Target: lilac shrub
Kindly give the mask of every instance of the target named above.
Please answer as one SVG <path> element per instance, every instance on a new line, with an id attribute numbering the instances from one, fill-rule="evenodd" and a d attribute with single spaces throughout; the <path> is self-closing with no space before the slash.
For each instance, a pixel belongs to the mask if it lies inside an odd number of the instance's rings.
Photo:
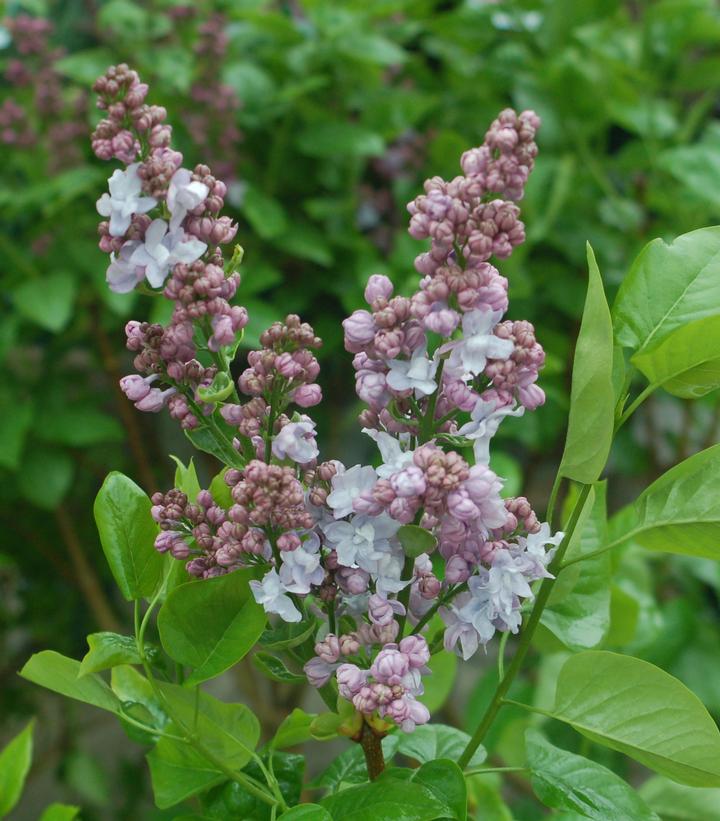
<path id="1" fill-rule="evenodd" d="M 226 189 L 206 165 L 184 168 L 182 155 L 172 148 L 165 108 L 147 103 L 148 88 L 127 65 L 114 66 L 94 84 L 104 115 L 91 142 L 98 158 L 124 163 L 109 179 L 109 191 L 98 200 L 100 247 L 111 255 L 106 280 L 113 291 L 151 290 L 174 302 L 168 326 L 130 321 L 125 330 L 137 373 L 124 377 L 120 387 L 140 411 L 169 413 L 186 430 L 232 431 L 223 441 L 236 457 L 224 476 L 231 503 L 224 504 L 205 489 L 193 500 L 178 488 L 152 496 L 152 515 L 159 527 L 155 548 L 183 562 L 189 575 L 207 579 L 242 568 L 259 568 L 259 578 L 250 582 L 253 596 L 269 616 L 294 624 L 312 613 L 323 618 L 312 657 L 304 664 L 308 682 L 320 689 L 332 681 L 360 715 L 411 731 L 431 717 L 420 700 L 432 650 L 425 636 L 436 612 L 445 626 L 439 642 L 468 659 L 498 632 L 518 632 L 524 602 L 533 598 L 531 583 L 548 576 L 547 565 L 562 536 L 541 523 L 526 498 L 502 498 L 503 479 L 490 468 L 490 444 L 503 419 L 536 409 L 545 399 L 537 380 L 545 356 L 529 322 L 506 320 L 508 283 L 489 258 L 505 258 L 525 239 L 518 204 L 534 162 L 539 118 L 532 112 L 502 111 L 481 145 L 461 156 L 462 174 L 449 181 L 436 177 L 425 182 L 425 192 L 408 205 L 411 236 L 431 243 L 414 261 L 421 278 L 414 294 L 400 296 L 387 276 L 372 275 L 364 293 L 369 308 L 356 311 L 343 322 L 345 347 L 353 356 L 357 394 L 366 406 L 360 416 L 363 432 L 377 444 L 380 464 L 346 466 L 338 460 L 320 461 L 313 420 L 305 411 L 322 401 L 315 350 L 322 344 L 310 326 L 291 314 L 265 331 L 234 386 L 228 370 L 249 317 L 244 307 L 231 304 L 241 283 L 238 247 L 227 262 L 221 248 L 234 240 L 237 226 L 222 213 Z"/>

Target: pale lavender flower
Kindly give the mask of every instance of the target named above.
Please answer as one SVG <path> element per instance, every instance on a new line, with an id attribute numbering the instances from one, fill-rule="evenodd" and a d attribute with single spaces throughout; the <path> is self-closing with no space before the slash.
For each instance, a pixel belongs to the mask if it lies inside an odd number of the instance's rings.
<path id="1" fill-rule="evenodd" d="M 387 376 L 387 383 L 390 388 L 400 392 L 408 390 L 414 391 L 416 398 L 430 395 L 438 388 L 434 379 L 438 365 L 438 361 L 436 357 L 431 360 L 427 358 L 426 348 L 421 347 L 414 350 L 410 360 L 393 359 L 388 361 L 389 372 Z"/>
<path id="2" fill-rule="evenodd" d="M 103 194 L 97 202 L 97 210 L 100 215 L 109 218 L 109 231 L 111 236 L 122 237 L 129 228 L 131 220 L 133 214 L 145 214 L 157 205 L 157 200 L 152 197 L 142 196 L 142 181 L 138 174 L 139 163 L 132 163 L 126 170 L 116 169 L 108 181 L 110 193 Z"/>
<path id="3" fill-rule="evenodd" d="M 386 514 L 374 517 L 356 513 L 349 521 L 336 521 L 324 526 L 327 543 L 336 550 L 338 564 L 348 567 L 360 566 L 367 571 L 371 563 L 379 559 L 390 550 L 389 540 L 393 537 L 401 525 Z"/>
<path id="4" fill-rule="evenodd" d="M 294 550 L 282 553 L 282 564 L 278 575 L 286 591 L 304 595 L 309 593 L 311 586 L 321 584 L 325 577 L 325 572 L 321 564 L 321 558 L 319 550 L 320 543 L 317 535 L 313 533 L 299 547 Z"/>
<path id="5" fill-rule="evenodd" d="M 361 494 L 369 490 L 375 485 L 377 478 L 376 472 L 372 467 L 356 465 L 347 470 L 338 470 L 331 483 L 332 490 L 327 497 L 327 504 L 331 508 L 336 519 L 340 519 L 352 513 L 354 500 Z"/>
<path id="6" fill-rule="evenodd" d="M 501 313 L 483 309 L 477 309 L 464 314 L 462 320 L 463 338 L 445 345 L 443 351 L 452 350 L 446 366 L 448 372 L 459 375 L 470 374 L 476 376 L 482 373 L 489 359 L 508 360 L 514 349 L 513 341 L 501 339 L 494 334 L 493 330 L 501 318 Z"/>
<path id="7" fill-rule="evenodd" d="M 207 244 L 185 234 L 184 230 L 180 228 L 174 231 L 168 231 L 168 225 L 163 219 L 156 219 L 151 223 L 146 232 L 144 243 L 136 247 L 130 258 L 131 263 L 145 268 L 145 276 L 152 287 L 160 287 L 164 282 L 171 268 L 178 263 L 189 264 L 196 261 L 207 249 Z"/>
<path id="8" fill-rule="evenodd" d="M 300 464 L 306 464 L 317 458 L 319 451 L 315 438 L 315 422 L 306 415 L 301 415 L 298 422 L 291 422 L 284 426 L 273 440 L 272 449 L 273 454 L 279 459 L 290 459 Z"/>
<path id="9" fill-rule="evenodd" d="M 196 208 L 205 201 L 209 193 L 209 187 L 201 182 L 192 180 L 192 174 L 188 169 L 180 168 L 172 176 L 167 194 L 167 204 L 171 214 L 169 226 L 171 231 L 175 231 L 181 224 L 188 212 Z"/>
<path id="10" fill-rule="evenodd" d="M 299 622 L 303 617 L 287 594 L 287 590 L 282 583 L 277 571 L 273 568 L 265 576 L 262 581 L 251 580 L 249 583 L 257 603 L 262 605 L 266 612 L 277 614 L 286 622 Z"/>
<path id="11" fill-rule="evenodd" d="M 472 441 L 476 464 L 488 465 L 490 460 L 489 448 L 491 439 L 496 433 L 503 419 L 508 416 L 518 417 L 523 415 L 525 409 L 523 406 L 515 407 L 511 405 L 502 405 L 498 407 L 496 402 L 487 402 L 479 399 L 471 413 L 471 420 L 457 431 L 458 435 L 466 437 Z"/>

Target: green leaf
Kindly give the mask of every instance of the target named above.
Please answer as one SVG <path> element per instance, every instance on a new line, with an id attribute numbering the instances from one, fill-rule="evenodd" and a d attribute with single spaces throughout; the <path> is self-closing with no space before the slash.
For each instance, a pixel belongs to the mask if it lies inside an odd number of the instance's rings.
<path id="1" fill-rule="evenodd" d="M 62 804 L 58 803 L 54 803 L 45 809 L 39 821 L 72 821 L 79 817 L 80 808 L 75 806 Z"/>
<path id="2" fill-rule="evenodd" d="M 600 475 L 606 463 L 612 441 L 614 421 L 613 364 L 613 341 L 612 324 L 601 277 L 592 249 L 588 243 L 587 250 L 589 273 L 588 290 L 573 365 L 570 410 L 566 443 L 559 471 L 561 475 L 586 484 L 594 482 Z"/>
<path id="3" fill-rule="evenodd" d="M 227 469 L 223 468 L 212 480 L 208 489 L 213 498 L 214 502 L 221 507 L 228 509 L 232 506 L 233 502 L 230 489 L 224 479 Z"/>
<path id="4" fill-rule="evenodd" d="M 659 776 L 655 776 L 643 784 L 639 792 L 644 801 L 661 816 L 664 821 L 720 821 L 720 788 L 696 788 L 684 786 Z"/>
<path id="5" fill-rule="evenodd" d="M 305 675 L 294 673 L 287 669 L 283 661 L 277 657 L 265 652 L 259 651 L 253 655 L 252 660 L 257 669 L 274 681 L 289 683 L 305 683 L 307 680 Z"/>
<path id="6" fill-rule="evenodd" d="M 70 320 L 76 292 L 76 280 L 70 273 L 55 273 L 25 281 L 15 289 L 12 296 L 19 313 L 27 319 L 39 325 L 44 329 L 56 333 L 62 330 Z"/>
<path id="7" fill-rule="evenodd" d="M 470 736 L 457 728 L 441 724 L 427 724 L 416 727 L 412 734 L 400 734 L 397 752 L 424 763 L 441 758 L 456 760 L 460 755 L 470 740 Z M 475 752 L 468 766 L 479 766 L 486 759 L 486 751 L 482 746 Z"/>
<path id="8" fill-rule="evenodd" d="M 83 447 L 106 442 L 118 442 L 124 439 L 125 433 L 117 419 L 97 409 L 83 405 L 75 405 L 65 408 L 50 408 L 40 411 L 36 420 L 37 436 L 44 441 L 52 442 L 73 447 Z"/>
<path id="9" fill-rule="evenodd" d="M 406 61 L 407 55 L 405 51 L 393 41 L 379 35 L 355 31 L 351 34 L 337 41 L 338 52 L 344 56 L 363 62 L 373 63 L 383 66 L 398 65 Z"/>
<path id="10" fill-rule="evenodd" d="M 380 135 L 354 123 L 329 120 L 306 127 L 297 137 L 297 145 L 300 152 L 309 156 L 324 159 L 344 157 L 354 157 L 377 156 L 381 155 L 386 147 Z"/>
<path id="11" fill-rule="evenodd" d="M 0 819 L 8 814 L 18 802 L 22 793 L 26 778 L 30 768 L 32 757 L 34 720 L 31 720 L 20 733 L 13 738 L 0 752 Z"/>
<path id="12" fill-rule="evenodd" d="M 264 631 L 260 637 L 259 641 L 265 648 L 273 650 L 281 650 L 296 647 L 314 635 L 318 627 L 318 622 L 314 618 L 309 621 L 290 623 L 285 622 Z"/>
<path id="13" fill-rule="evenodd" d="M 151 502 L 145 493 L 128 477 L 118 472 L 111 472 L 107 477 L 96 498 L 94 506 L 94 514 L 103 550 L 116 582 L 123 596 L 128 601 L 150 596 L 156 589 L 161 581 L 163 568 L 163 556 L 154 548 L 154 541 L 157 534 L 157 527 L 150 514 Z"/>
<path id="14" fill-rule="evenodd" d="M 632 357 L 632 362 L 646 377 L 653 388 L 661 387 L 670 394 L 684 398 L 698 398 L 720 387 L 720 316 L 710 316 L 690 323 L 675 330 L 658 345 Z"/>
<path id="15" fill-rule="evenodd" d="M 409 524 L 400 526 L 397 536 L 403 548 L 405 555 L 412 558 L 416 558 L 425 553 L 431 553 L 437 545 L 437 539 L 431 532 L 417 525 Z"/>
<path id="16" fill-rule="evenodd" d="M 412 777 L 412 781 L 421 783 L 427 788 L 452 811 L 451 817 L 460 821 L 467 821 L 467 789 L 464 776 L 458 765 L 453 761 L 445 759 L 440 759 L 423 764 Z"/>
<path id="17" fill-rule="evenodd" d="M 114 61 L 114 53 L 108 49 L 102 48 L 95 48 L 75 52 L 75 53 L 65 56 L 54 62 L 54 70 L 83 86 L 90 86 Z"/>
<path id="18" fill-rule="evenodd" d="M 245 656 L 261 636 L 266 623 L 266 616 L 262 607 L 255 602 L 248 582 L 257 576 L 257 569 L 248 568 L 211 579 L 186 583 L 173 590 L 159 611 L 158 626 L 163 647 L 175 661 L 196 668 L 187 680 L 189 684 L 196 684 L 221 674 Z"/>
<path id="19" fill-rule="evenodd" d="M 429 789 L 417 782 L 389 778 L 349 788 L 323 799 L 321 803 L 337 821 L 423 821 L 433 821 L 440 818 L 454 817 L 450 808 Z"/>
<path id="20" fill-rule="evenodd" d="M 103 679 L 96 674 L 80 676 L 80 662 L 53 651 L 43 651 L 32 656 L 20 671 L 20 676 L 34 683 L 67 697 L 84 702 L 116 714 L 120 713 L 120 701 Z"/>
<path id="21" fill-rule="evenodd" d="M 123 636 L 112 632 L 100 632 L 87 635 L 89 650 L 82 660 L 78 675 L 83 676 L 89 673 L 94 673 L 120 665 L 133 665 L 142 663 L 137 651 L 136 641 L 134 637 Z"/>
<path id="22" fill-rule="evenodd" d="M 43 447 L 34 446 L 27 455 L 23 458 L 18 476 L 18 486 L 24 498 L 41 508 L 52 511 L 58 507 L 71 487 L 74 470 L 72 457 L 64 451 Z"/>
<path id="23" fill-rule="evenodd" d="M 201 489 L 192 457 L 187 467 L 176 457 L 170 454 L 170 458 L 176 463 L 176 468 L 174 478 L 174 486 L 187 495 L 188 499 L 191 503 L 195 503 L 199 494 Z"/>
<path id="24" fill-rule="evenodd" d="M 587 651 L 571 657 L 562 668 L 558 678 L 555 706 L 551 716 L 570 725 L 591 740 L 626 754 L 648 767 L 676 781 L 692 786 L 720 786 L 720 732 L 700 700 L 678 680 L 648 662 L 606 651 Z"/>
<path id="25" fill-rule="evenodd" d="M 716 445 L 692 456 L 669 470 L 647 488 L 632 504 L 633 515 L 626 530 L 618 537 L 618 541 L 631 539 L 647 549 L 716 559 L 720 559 L 720 445 Z"/>
<path id="26" fill-rule="evenodd" d="M 217 373 L 208 387 L 202 386 L 197 388 L 198 397 L 205 402 L 216 403 L 221 402 L 227 398 L 232 393 L 234 385 L 230 376 L 226 373 L 221 371 Z"/>
<path id="27" fill-rule="evenodd" d="M 569 649 L 576 650 L 592 648 L 601 643 L 607 633 L 610 623 L 610 553 L 603 553 L 561 570 L 540 621 Z M 593 487 L 587 500 L 580 529 L 581 539 L 573 539 L 566 555 L 568 561 L 593 551 L 607 543 L 606 482 L 600 482 Z"/>
<path id="28" fill-rule="evenodd" d="M 453 689 L 457 671 L 458 659 L 457 654 L 442 650 L 432 656 L 428 665 L 432 673 L 424 681 L 424 694 L 418 698 L 428 709 L 432 713 L 438 710 L 445 704 Z"/>
<path id="29" fill-rule="evenodd" d="M 199 742 L 186 743 L 163 737 L 147 756 L 150 767 L 154 794 L 157 805 L 162 808 L 171 806 L 188 797 L 227 778 L 211 759 L 202 754 L 206 749 L 212 757 L 233 770 L 240 770 L 249 762 L 259 739 L 260 731 L 258 720 L 245 705 L 222 702 L 200 691 L 196 693 L 193 689 L 170 684 L 160 684 L 162 691 L 169 704 L 169 710 L 179 723 L 171 722 L 165 730 L 174 735 L 184 735 L 183 727 L 193 730 Z"/>
<path id="30" fill-rule="evenodd" d="M 28 401 L 23 401 L 7 392 L 2 392 L 3 412 L 0 416 L 0 467 L 16 470 L 19 466 L 23 449 L 27 435 L 32 425 L 33 417 L 33 404 Z"/>
<path id="31" fill-rule="evenodd" d="M 533 790 L 542 803 L 551 809 L 571 810 L 595 821 L 659 821 L 658 817 L 629 785 L 609 769 L 582 757 L 553 746 L 533 728 L 526 731 L 527 764 L 531 771 Z"/>
<path id="32" fill-rule="evenodd" d="M 288 821 L 332 821 L 332 817 L 325 808 L 317 804 L 302 804 L 292 808 L 279 817 Z"/>
<path id="33" fill-rule="evenodd" d="M 656 239 L 647 244 L 636 259 L 620 288 L 613 309 L 613 319 L 617 338 L 623 346 L 632 348 L 638 353 L 656 346 L 678 328 L 696 320 L 720 313 L 720 227 L 709 227 L 683 234 L 667 245 L 662 239 Z"/>
<path id="34" fill-rule="evenodd" d="M 302 743 L 308 740 L 312 737 L 311 726 L 317 715 L 308 713 L 299 708 L 295 708 L 290 715 L 285 718 L 278 728 L 273 738 L 270 742 L 270 747 L 274 749 L 281 749 L 287 747 L 291 747 Z"/>
<path id="35" fill-rule="evenodd" d="M 282 234 L 286 228 L 288 223 L 287 217 L 282 206 L 277 200 L 266 195 L 258 188 L 250 186 L 245 194 L 242 205 L 242 211 L 255 232 L 263 239 L 272 239 Z"/>

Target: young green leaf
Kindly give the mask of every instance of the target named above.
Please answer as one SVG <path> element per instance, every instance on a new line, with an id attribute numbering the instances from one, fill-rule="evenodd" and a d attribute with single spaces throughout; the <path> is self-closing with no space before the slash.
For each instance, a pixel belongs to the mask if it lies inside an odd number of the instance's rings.
<path id="1" fill-rule="evenodd" d="M 55 803 L 45 809 L 39 821 L 73 821 L 79 816 L 80 808 L 75 806 Z"/>
<path id="2" fill-rule="evenodd" d="M 140 664 L 141 660 L 138 654 L 136 642 L 134 637 L 123 636 L 112 632 L 101 632 L 87 635 L 89 650 L 82 660 L 79 672 L 80 676 L 111 668 L 118 665 L 127 665 Z"/>
<path id="3" fill-rule="evenodd" d="M 552 745 L 537 730 L 529 729 L 526 733 L 527 763 L 531 771 L 533 790 L 542 803 L 552 809 L 574 811 L 594 821 L 659 821 L 659 817 L 651 811 L 637 793 L 622 779 L 606 767 Z"/>
<path id="4" fill-rule="evenodd" d="M 151 502 L 145 493 L 129 478 L 118 472 L 110 472 L 95 499 L 94 514 L 103 550 L 116 582 L 123 596 L 128 601 L 150 596 L 156 589 L 161 581 L 163 568 L 163 556 L 154 548 L 154 541 L 157 534 L 157 527 L 150 514 Z"/>
<path id="5" fill-rule="evenodd" d="M 566 443 L 559 471 L 562 476 L 587 484 L 595 481 L 600 475 L 606 463 L 612 440 L 614 424 L 613 351 L 612 324 L 601 277 L 592 249 L 588 244 L 587 251 L 589 270 L 588 288 L 580 331 L 577 342 L 573 366 L 570 410 Z"/>
<path id="6" fill-rule="evenodd" d="M 281 815 L 279 819 L 284 819 L 284 821 L 332 821 L 332 817 L 325 808 L 317 804 L 301 804 L 290 809 Z"/>
<path id="7" fill-rule="evenodd" d="M 662 388 L 670 394 L 683 398 L 695 398 L 700 397 L 720 387 L 720 315 L 700 319 L 678 328 L 656 346 L 633 356 L 631 361 L 645 376 L 654 388 Z"/>
<path id="8" fill-rule="evenodd" d="M 119 700 L 103 679 L 96 674 L 80 675 L 80 662 L 53 651 L 43 651 L 32 656 L 20 671 L 20 676 L 34 683 L 65 696 L 87 703 L 119 715 L 121 705 Z"/>
<path id="9" fill-rule="evenodd" d="M 13 808 L 20 798 L 32 759 L 34 720 L 31 720 L 20 733 L 13 738 L 0 752 L 0 819 L 6 816 Z"/>
<path id="10" fill-rule="evenodd" d="M 422 784 L 429 790 L 453 812 L 450 817 L 458 821 L 467 821 L 467 788 L 463 773 L 455 762 L 447 759 L 440 759 L 428 762 L 419 767 L 411 778 L 413 782 Z"/>
<path id="11" fill-rule="evenodd" d="M 262 672 L 271 679 L 279 682 L 292 683 L 303 683 L 307 681 L 306 676 L 289 671 L 283 661 L 277 657 L 265 652 L 259 651 L 253 655 L 252 659 L 255 666 Z"/>
<path id="12" fill-rule="evenodd" d="M 662 670 L 642 660 L 605 651 L 587 651 L 571 657 L 561 669 L 558 679 L 553 717 L 570 725 L 591 740 L 626 754 L 648 767 L 676 781 L 692 786 L 720 786 L 720 732 L 700 700 L 678 680 Z"/>
<path id="13" fill-rule="evenodd" d="M 692 456 L 669 470 L 647 488 L 632 505 L 632 515 L 623 520 L 627 526 L 616 540 L 632 539 L 647 549 L 716 559 L 720 559 L 720 445 L 716 445 Z"/>
<path id="14" fill-rule="evenodd" d="M 247 568 L 211 579 L 181 585 L 173 590 L 159 611 L 158 626 L 163 647 L 175 661 L 195 668 L 188 680 L 188 684 L 196 684 L 219 675 L 243 658 L 255 644 L 262 633 L 266 623 L 266 616 L 262 607 L 255 602 L 248 582 L 257 575 L 256 570 Z"/>
<path id="15" fill-rule="evenodd" d="M 194 504 L 201 489 L 197 475 L 193 459 L 191 458 L 189 463 L 186 467 L 180 459 L 172 455 L 170 457 L 176 464 L 176 468 L 174 478 L 174 486 L 187 495 L 188 500 Z"/>
<path id="16" fill-rule="evenodd" d="M 613 309 L 613 320 L 618 342 L 638 353 L 656 346 L 678 328 L 690 322 L 720 313 L 720 226 L 698 229 L 682 235 L 668 245 L 661 239 L 656 239 L 647 244 L 636 259 L 620 287 Z"/>
<path id="17" fill-rule="evenodd" d="M 419 527 L 418 525 L 408 524 L 400 527 L 397 533 L 397 537 L 402 545 L 404 554 L 412 558 L 416 558 L 422 554 L 431 553 L 437 545 L 437 540 L 434 535 L 424 528 Z"/>

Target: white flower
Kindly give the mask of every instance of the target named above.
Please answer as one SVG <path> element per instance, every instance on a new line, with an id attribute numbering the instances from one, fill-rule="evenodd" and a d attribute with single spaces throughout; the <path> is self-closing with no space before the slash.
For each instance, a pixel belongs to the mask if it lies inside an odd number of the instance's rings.
<path id="1" fill-rule="evenodd" d="M 143 280 L 145 273 L 144 268 L 130 262 L 131 256 L 141 243 L 137 241 L 128 241 L 123 244 L 118 255 L 111 253 L 111 262 L 106 271 L 106 280 L 111 291 L 118 293 L 127 293 L 133 290 L 137 284 Z"/>
<path id="2" fill-rule="evenodd" d="M 422 347 L 414 351 L 410 360 L 404 360 L 396 359 L 387 361 L 389 372 L 386 379 L 388 386 L 397 391 L 414 390 L 416 398 L 432 394 L 437 388 L 434 378 L 438 365 L 438 361 L 435 357 L 431 360 L 426 357 L 426 348 Z"/>
<path id="3" fill-rule="evenodd" d="M 524 566 L 507 550 L 497 550 L 490 570 L 484 570 L 469 579 L 468 584 L 471 596 L 460 612 L 461 617 L 472 624 L 480 635 L 480 641 L 487 642 L 486 636 L 489 632 L 489 625 L 495 628 L 517 632 L 521 622 L 520 599 L 531 598 L 533 594 L 524 573 Z"/>
<path id="4" fill-rule="evenodd" d="M 385 596 L 397 593 L 411 583 L 411 579 L 405 580 L 401 579 L 405 556 L 399 547 L 381 555 L 379 559 L 366 562 L 362 568 L 371 575 L 376 584 L 376 592 Z"/>
<path id="5" fill-rule="evenodd" d="M 460 375 L 469 374 L 475 376 L 481 374 L 489 359 L 507 360 L 514 350 L 514 343 L 510 340 L 501 339 L 493 334 L 493 330 L 502 316 L 502 312 L 497 312 L 487 309 L 477 309 L 464 314 L 462 321 L 463 338 L 444 346 L 444 351 L 452 349 L 447 365 L 448 372 Z"/>
<path id="6" fill-rule="evenodd" d="M 441 608 L 439 612 L 446 627 L 444 635 L 444 646 L 447 651 L 454 651 L 459 641 L 461 655 L 464 660 L 468 660 L 477 650 L 482 639 L 483 643 L 487 643 L 495 632 L 494 626 L 487 620 L 482 620 L 483 633 L 482 637 L 473 625 L 461 615 L 464 608 L 471 597 L 469 593 L 463 593 L 447 608 Z"/>
<path id="7" fill-rule="evenodd" d="M 410 433 L 400 433 L 397 438 L 386 432 L 363 427 L 362 432 L 371 437 L 377 444 L 384 463 L 376 469 L 377 477 L 388 479 L 395 473 L 413 463 L 413 455 L 414 451 L 406 449 L 410 441 Z"/>
<path id="8" fill-rule="evenodd" d="M 367 570 L 368 564 L 379 559 L 390 550 L 389 540 L 399 530 L 400 524 L 384 513 L 378 516 L 356 515 L 349 521 L 335 521 L 324 527 L 327 543 L 337 551 L 338 563 L 346 567 L 360 567 Z"/>
<path id="9" fill-rule="evenodd" d="M 503 419 L 507 416 L 522 416 L 525 409 L 522 405 L 514 409 L 511 405 L 504 405 L 498 408 L 495 402 L 487 402 L 479 398 L 471 414 L 471 421 L 462 426 L 457 433 L 473 441 L 473 447 L 476 464 L 489 464 L 490 458 L 489 449 L 490 441 L 497 431 Z"/>
<path id="10" fill-rule="evenodd" d="M 299 622 L 303 617 L 288 596 L 287 592 L 280 579 L 276 570 L 272 569 L 265 576 L 261 582 L 254 580 L 249 582 L 254 597 L 257 603 L 262 605 L 267 613 L 273 613 L 279 615 L 285 622 Z"/>
<path id="11" fill-rule="evenodd" d="M 377 478 L 376 472 L 372 467 L 358 465 L 337 474 L 331 479 L 332 491 L 328 494 L 327 501 L 328 506 L 333 509 L 334 517 L 339 520 L 353 512 L 353 501 L 360 494 L 370 490 L 375 485 Z"/>
<path id="12" fill-rule="evenodd" d="M 299 422 L 291 422 L 284 426 L 274 439 L 272 446 L 272 452 L 280 460 L 288 458 L 302 465 L 310 462 L 320 454 L 315 439 L 315 422 L 305 415 L 301 415 Z"/>
<path id="13" fill-rule="evenodd" d="M 279 577 L 286 591 L 305 595 L 310 592 L 310 586 L 321 584 L 325 577 L 325 572 L 321 565 L 321 558 L 319 550 L 320 540 L 316 533 L 311 533 L 305 541 L 297 548 L 291 551 L 285 551 L 281 553 L 282 562 Z"/>
<path id="14" fill-rule="evenodd" d="M 177 263 L 184 263 L 189 264 L 195 261 L 205 252 L 207 245 L 195 238 L 187 236 L 181 228 L 168 233 L 168 225 L 164 220 L 156 219 L 151 223 L 146 232 L 144 243 L 137 247 L 130 258 L 130 262 L 136 265 L 145 267 L 145 276 L 152 287 L 161 287 L 170 269 Z"/>
<path id="15" fill-rule="evenodd" d="M 550 526 L 547 522 L 542 524 L 540 530 L 536 533 L 532 533 L 525 537 L 517 537 L 517 547 L 511 547 L 510 549 L 515 558 L 518 565 L 522 566 L 524 574 L 530 581 L 551 576 L 546 569 L 555 552 L 555 548 L 561 543 L 565 535 L 561 530 L 552 536 Z M 545 550 L 548 545 L 552 546 L 551 550 Z"/>
<path id="16" fill-rule="evenodd" d="M 124 171 L 117 169 L 108 180 L 110 193 L 104 193 L 96 203 L 97 210 L 100 216 L 109 217 L 109 232 L 111 236 L 123 236 L 129 227 L 133 214 L 143 214 L 151 210 L 157 204 L 157 200 L 151 197 L 142 196 L 142 182 L 137 172 L 140 163 L 133 163 Z"/>
<path id="17" fill-rule="evenodd" d="M 174 231 L 180 226 L 188 211 L 194 209 L 206 199 L 209 193 L 208 186 L 198 181 L 193 181 L 191 172 L 184 168 L 179 168 L 172 176 L 167 195 L 167 204 L 171 214 L 170 230 Z"/>

